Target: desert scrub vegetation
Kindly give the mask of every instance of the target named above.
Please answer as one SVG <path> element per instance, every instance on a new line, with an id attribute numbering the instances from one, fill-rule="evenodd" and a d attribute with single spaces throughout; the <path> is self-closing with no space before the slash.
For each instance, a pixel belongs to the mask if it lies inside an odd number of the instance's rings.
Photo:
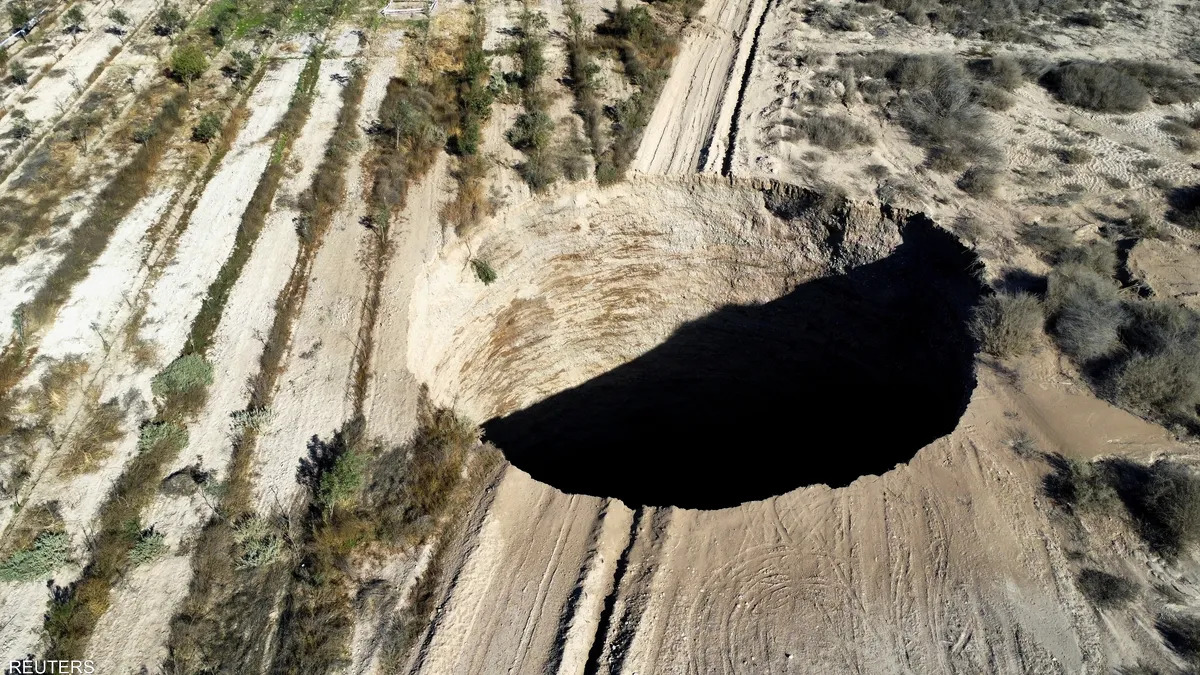
<path id="1" fill-rule="evenodd" d="M 1093 568 L 1084 568 L 1076 575 L 1076 584 L 1085 597 L 1097 607 L 1105 609 L 1115 609 L 1123 607 L 1137 597 L 1139 590 L 1137 583 L 1124 577 L 1112 574 Z"/>
<path id="2" fill-rule="evenodd" d="M 1155 626 L 1168 646 L 1185 661 L 1193 665 L 1200 665 L 1200 618 L 1188 614 L 1173 612 L 1162 613 L 1156 620 Z"/>
<path id="3" fill-rule="evenodd" d="M 679 36 L 686 21 L 688 3 L 672 2 L 656 2 L 649 5 L 638 5 L 631 8 L 620 0 L 606 21 L 596 27 L 596 47 L 616 54 L 623 66 L 626 77 L 635 91 L 627 99 L 617 102 L 611 109 L 611 139 L 608 146 L 597 156 L 596 176 L 600 183 L 607 184 L 621 180 L 636 153 L 642 134 L 669 74 L 670 66 L 678 50 Z"/>
<path id="4" fill-rule="evenodd" d="M 595 159 L 605 144 L 603 118 L 598 92 L 598 76 L 600 69 L 594 59 L 591 33 L 585 27 L 584 20 L 576 0 L 569 0 L 563 4 L 568 24 L 568 33 L 566 43 L 568 62 L 568 83 L 575 101 L 574 110 L 581 119 L 588 152 Z"/>
<path id="5" fill-rule="evenodd" d="M 1027 293 L 1014 293 L 998 292 L 983 299 L 974 311 L 970 327 L 972 335 L 979 343 L 982 350 L 999 358 L 1009 358 L 1023 355 L 1032 351 L 1036 345 L 1044 322 L 1044 314 L 1041 302 L 1037 297 Z"/>
<path id="6" fill-rule="evenodd" d="M 69 561 L 70 551 L 70 537 L 64 532 L 43 532 L 26 548 L 15 551 L 0 561 L 0 581 L 7 582 L 31 581 L 48 575 L 60 568 Z"/>
<path id="7" fill-rule="evenodd" d="M 257 429 L 247 425 L 234 439 L 229 473 L 215 513 L 202 530 L 196 543 L 189 591 L 170 627 L 167 666 L 179 672 L 196 672 L 206 668 L 236 671 L 246 662 L 260 661 L 273 640 L 273 626 L 268 618 L 275 605 L 265 599 L 284 592 L 289 581 L 286 564 L 293 556 L 291 544 L 298 536 L 290 518 L 265 516 L 256 512 L 252 497 L 251 462 L 257 441 Z M 281 374 L 294 318 L 304 296 L 312 261 L 338 205 L 342 202 L 346 170 L 358 144 L 358 122 L 367 73 L 356 67 L 342 90 L 342 103 L 334 132 L 309 189 L 298 200 L 303 217 L 300 245 L 291 276 L 277 299 L 275 317 L 259 361 L 259 371 L 250 388 L 248 410 L 269 409 L 276 383 Z M 405 129 L 399 135 L 381 124 L 374 134 L 377 146 L 384 148 L 402 143 Z"/>
<path id="8" fill-rule="evenodd" d="M 310 489 L 311 506 L 306 517 L 305 536 L 300 564 L 295 567 L 280 626 L 280 646 L 272 671 L 296 673 L 329 672 L 345 662 L 353 625 L 352 596 L 355 564 L 373 547 L 410 553 L 445 528 L 445 520 L 466 497 L 462 489 L 464 469 L 478 441 L 478 429 L 448 409 L 433 407 L 423 392 L 418 417 L 418 431 L 410 443 L 389 450 L 367 443 L 362 434 L 362 420 L 355 420 L 326 443 L 317 441 L 310 445 L 310 459 L 300 473 Z"/>
<path id="9" fill-rule="evenodd" d="M 1095 513 L 1124 514 L 1130 525 L 1151 551 L 1168 561 L 1174 560 L 1186 550 L 1200 542 L 1200 480 L 1190 468 L 1172 459 L 1162 459 L 1148 465 L 1117 458 L 1092 461 L 1072 460 L 1057 456 L 1049 456 L 1052 471 L 1044 478 L 1044 492 L 1059 505 L 1073 510 L 1077 513 Z"/>
<path id="10" fill-rule="evenodd" d="M 66 448 L 66 453 L 59 468 L 59 473 L 66 476 L 88 472 L 96 469 L 101 461 L 111 455 L 113 445 L 124 436 L 122 428 L 125 417 L 125 411 L 115 397 L 114 398 L 104 402 L 88 401 L 83 412 L 85 417 L 82 425 L 73 435 Z"/>
<path id="11" fill-rule="evenodd" d="M 470 261 L 471 266 L 478 280 L 485 285 L 489 285 L 497 280 L 498 276 L 496 272 L 489 262 L 485 260 L 473 257 Z"/>
<path id="12" fill-rule="evenodd" d="M 1077 61 L 1060 64 L 1049 69 L 1040 79 L 1041 84 L 1063 102 L 1078 107 L 1104 113 L 1126 113 L 1141 110 L 1152 100 L 1156 103 L 1165 104 L 1196 101 L 1200 96 L 1200 81 L 1194 76 L 1167 65 L 1157 63 L 1117 60 L 1108 62 Z"/>
<path id="13" fill-rule="evenodd" d="M 999 151 L 988 139 L 989 124 L 979 94 L 980 81 L 975 80 L 961 61 L 946 55 L 900 55 L 887 52 L 875 52 L 842 59 L 841 66 L 850 81 L 863 74 L 869 78 L 861 87 L 865 99 L 880 105 L 907 130 L 913 143 L 927 150 L 927 164 L 931 169 L 941 172 L 963 171 L 970 165 L 994 171 L 1002 156 Z M 1010 87 L 1007 66 L 994 66 L 1001 71 L 993 76 L 990 62 L 972 69 L 985 83 L 992 77 Z"/>
<path id="14" fill-rule="evenodd" d="M 176 359 L 154 377 L 151 383 L 152 393 L 163 402 L 162 408 L 185 406 L 190 410 L 197 410 L 203 403 L 203 399 L 198 397 L 204 393 L 213 380 L 213 367 L 201 354 L 190 353 Z"/>
<path id="15" fill-rule="evenodd" d="M 1120 292 L 1112 278 L 1111 258 L 1104 254 L 1098 261 L 1084 249 L 1077 248 L 1079 259 L 1068 257 L 1054 268 L 1049 277 L 1046 303 L 1050 318 L 1050 331 L 1059 347 L 1078 364 L 1095 390 L 1107 399 L 1140 415 L 1194 434 L 1200 430 L 1200 317 L 1190 309 L 1169 301 L 1147 299 Z"/>
<path id="16" fill-rule="evenodd" d="M 544 53 L 548 23 L 546 16 L 525 6 L 519 16 L 515 43 L 512 48 L 520 64 L 517 80 L 521 90 L 521 99 L 524 109 L 505 136 L 511 145 L 525 154 L 527 160 L 517 167 L 518 172 L 534 192 L 544 191 L 558 179 L 560 173 L 551 145 L 554 138 L 555 124 L 548 111 L 549 99 L 541 81 L 547 72 Z"/>
<path id="17" fill-rule="evenodd" d="M 456 166 L 452 172 L 457 188 L 454 199 L 444 205 L 440 214 L 443 221 L 453 226 L 458 234 L 462 235 L 493 213 L 494 208 L 484 189 L 484 182 L 489 168 L 488 161 L 479 154 L 483 123 L 490 117 L 494 96 L 491 86 L 491 63 L 483 48 L 483 39 L 486 33 L 486 18 L 477 6 L 473 6 L 471 27 L 461 44 L 461 68 L 457 74 L 458 108 L 457 130 L 452 137 L 452 148 L 458 156 Z"/>
<path id="18" fill-rule="evenodd" d="M 834 151 L 840 151 L 863 145 L 874 144 L 874 136 L 866 125 L 856 122 L 844 115 L 820 113 L 813 113 L 797 121 L 787 120 L 785 124 L 795 129 L 797 136 L 801 136 L 813 144 Z"/>
<path id="19" fill-rule="evenodd" d="M 322 50 L 318 46 L 310 54 L 301 73 L 287 110 L 268 136 L 276 143 L 271 159 L 262 175 L 251 198 L 242 214 L 232 250 L 208 288 L 199 313 L 193 322 L 186 349 L 192 353 L 203 354 L 208 350 L 233 287 L 249 259 L 284 175 L 292 141 L 299 136 L 310 111 L 318 81 Z"/>
<path id="20" fill-rule="evenodd" d="M 1170 208 L 1167 214 L 1168 219 L 1184 228 L 1195 231 L 1200 230 L 1200 184 L 1186 187 L 1175 188 L 1168 193 L 1168 200 Z"/>
<path id="21" fill-rule="evenodd" d="M 148 564 L 163 556 L 167 551 L 165 536 L 152 528 L 148 528 L 139 532 L 135 542 L 129 551 L 128 556 L 130 565 L 136 567 Z"/>

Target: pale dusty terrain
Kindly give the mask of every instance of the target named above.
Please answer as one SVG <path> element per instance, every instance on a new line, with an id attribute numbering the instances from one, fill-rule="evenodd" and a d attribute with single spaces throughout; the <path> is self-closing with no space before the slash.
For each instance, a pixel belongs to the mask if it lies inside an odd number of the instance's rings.
<path id="1" fill-rule="evenodd" d="M 44 375 L 76 357 L 83 371 L 34 448 L 28 481 L 4 498 L 2 552 L 33 506 L 56 502 L 71 543 L 71 561 L 33 582 L 0 582 L 0 658 L 40 654 L 50 590 L 76 580 L 89 560 L 96 515 L 117 478 L 138 455 L 139 425 L 154 416 L 150 379 L 179 355 L 279 140 L 273 134 L 293 98 L 310 47 L 324 46 L 314 99 L 248 262 L 232 287 L 207 354 L 214 380 L 182 451 L 163 468 L 168 477 L 206 470 L 213 482 L 185 494 L 159 489 L 137 524 L 164 534 L 165 554 L 121 576 L 85 650 L 105 672 L 168 673 L 170 627 L 191 590 L 201 527 L 217 514 L 241 413 L 299 250 L 297 196 L 311 184 L 334 132 L 352 65 L 365 68 L 366 84 L 340 202 L 307 270 L 266 420 L 256 432 L 249 479 L 253 513 L 297 524 L 312 514 L 297 470 L 312 438 L 326 439 L 361 412 L 369 438 L 387 448 L 404 444 L 417 428 L 421 391 L 479 424 L 526 410 L 638 363 L 716 313 L 769 311 L 793 292 L 894 260 L 924 232 L 952 241 L 988 283 L 1017 268 L 1043 274 L 1047 266 L 1017 236 L 1024 222 L 1059 223 L 1086 240 L 1127 211 L 1122 199 L 1143 204 L 1165 236 L 1136 243 L 1122 268 L 1157 296 L 1200 308 L 1197 235 L 1166 221 L 1163 186 L 1196 183 L 1200 169 L 1158 125 L 1200 111 L 1195 103 L 1159 105 L 1119 117 L 1070 109 L 1031 81 L 1013 91 L 1013 107 L 986 115 L 1002 151 L 1003 184 L 994 198 L 968 197 L 949 174 L 934 173 L 902 127 L 860 98 L 831 105 L 872 130 L 873 142 L 837 153 L 781 136 L 781 127 L 814 112 L 804 101 L 830 70 L 797 54 L 851 55 L 882 49 L 967 56 L 998 48 L 982 39 L 913 26 L 883 10 L 861 30 L 829 32 L 803 20 L 813 0 L 710 0 L 683 28 L 682 42 L 626 180 L 610 186 L 561 180 L 545 194 L 533 194 L 514 169 L 525 159 L 504 137 L 523 107 L 512 99 L 494 104 L 481 142 L 494 214 L 460 237 L 438 215 L 454 194 L 459 159 L 442 150 L 391 221 L 375 323 L 364 322 L 377 224 L 370 221 L 372 139 L 390 83 L 408 68 L 423 25 L 356 14 L 325 32 L 252 36 L 268 47 L 264 77 L 246 95 L 246 116 L 213 172 L 175 146 L 152 188 L 121 221 L 99 257 L 33 343 L 37 358 L 15 387 L 25 417 L 35 416 Z M 865 398 L 845 397 L 828 420 L 791 410 L 762 421 L 781 435 L 772 447 L 664 447 L 678 470 L 653 475 L 668 488 L 692 479 L 694 465 L 753 469 L 786 488 L 753 500 L 730 496 L 708 510 L 621 500 L 622 485 L 571 493 L 533 477 L 515 451 L 426 542 L 362 554 L 345 599 L 355 609 L 343 658 L 329 673 L 1107 673 L 1142 661 L 1160 667 L 1186 667 L 1154 627 L 1161 612 L 1200 608 L 1200 556 L 1160 559 L 1118 516 L 1069 516 L 1045 494 L 1046 453 L 1081 460 L 1117 456 L 1144 463 L 1167 455 L 1196 466 L 1197 443 L 1098 399 L 1048 338 L 1017 361 L 974 358 L 957 420 L 933 441 L 883 454 L 896 459 L 831 488 L 821 467 L 846 461 L 881 415 Z M 70 116 L 87 89 L 72 83 L 103 67 L 98 83 L 123 69 L 148 81 L 165 42 L 147 37 L 153 2 L 128 5 L 144 50 L 123 49 L 104 65 L 117 37 L 94 29 L 75 42 L 58 35 L 34 66 L 65 71 L 3 93 L 6 111 L 19 103 L 37 123 Z M 1111 57 L 1181 59 L 1200 21 L 1169 2 L 1148 1 L 1137 26 L 1054 27 L 1038 42 L 998 47 L 1019 58 Z M 60 217 L 0 265 L 0 342 L 16 329 L 6 318 L 37 292 L 62 254 L 56 247 L 87 221 L 98 183 L 54 206 Z M 119 440 L 94 470 L 68 475 L 60 466 L 95 400 L 122 400 Z M 549 110 L 563 125 L 576 122 L 565 81 L 564 3 L 546 0 Z M 1084 565 L 1115 571 L 1138 584 L 1139 597 L 1123 609 L 1097 609 L 1078 589 L 1075 577 Z M 396 667 L 385 656 L 389 631 L 424 585 L 432 608 Z M 488 3 L 485 48 L 503 52 L 512 38 L 518 2 Z M 296 609 L 273 597 L 246 635 L 277 635 Z M 629 95 L 619 60 L 604 55 L 599 79 L 605 103 Z M 555 454 L 584 474 L 626 455 L 563 447 Z M 456 0 L 440 5 L 430 33 L 462 31 L 469 8 Z M 283 588 L 307 575 L 301 539 L 287 534 Z M 43 136 L 9 148 L 1 168 L 18 176 Z M 1089 151 L 1089 161 L 1068 168 L 1051 153 L 1066 138 Z M 871 359 L 833 338 L 810 342 L 832 358 Z M 920 420 L 934 405 L 914 394 L 888 403 Z M 615 5 L 584 2 L 585 23 L 595 26 Z M 648 457 L 616 468 L 633 476 L 662 462 Z M 107 172 L 121 140 L 98 138 Z M 493 76 L 516 67 L 511 53 L 495 53 Z M 488 261 L 499 278 L 481 284 L 474 261 Z M 899 176 L 916 188 L 896 196 L 884 189 Z M 274 672 L 271 644 L 265 661 L 238 672 Z M 354 383 L 366 363 L 365 400 L 355 400 Z M 697 357 L 690 371 L 718 370 L 724 365 Z M 569 425 L 605 411 L 570 411 Z M 0 193 L 30 197 L 9 179 Z M 849 199 L 824 201 L 837 188 Z"/>

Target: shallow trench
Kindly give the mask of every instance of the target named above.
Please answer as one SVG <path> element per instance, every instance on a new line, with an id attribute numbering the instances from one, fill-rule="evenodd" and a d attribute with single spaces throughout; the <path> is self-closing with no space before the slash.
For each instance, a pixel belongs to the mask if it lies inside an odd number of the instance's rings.
<path id="1" fill-rule="evenodd" d="M 640 180 L 634 184 L 525 204 L 470 246 L 476 256 L 490 260 L 501 278 L 486 288 L 470 274 L 465 247 L 425 270 L 414 294 L 409 363 L 437 399 L 454 403 L 484 423 L 485 437 L 502 449 L 515 466 L 564 491 L 619 498 L 627 503 L 705 508 L 727 507 L 812 484 L 847 485 L 860 475 L 884 473 L 954 427 L 971 394 L 974 346 L 966 331 L 966 316 L 980 294 L 971 253 L 925 217 L 830 199 L 792 186 L 692 178 Z"/>

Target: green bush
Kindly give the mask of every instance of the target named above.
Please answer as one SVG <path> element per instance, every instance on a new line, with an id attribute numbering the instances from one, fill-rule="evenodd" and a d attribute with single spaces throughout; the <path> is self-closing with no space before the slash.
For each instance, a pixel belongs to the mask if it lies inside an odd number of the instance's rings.
<path id="1" fill-rule="evenodd" d="M 984 351 L 1000 358 L 1020 356 L 1033 350 L 1045 319 L 1041 303 L 1035 296 L 1024 293 L 997 293 L 983 299 L 974 312 L 971 324 L 972 333 Z"/>
<path id="2" fill-rule="evenodd" d="M 151 528 L 141 532 L 128 554 L 129 563 L 135 567 L 147 564 L 157 559 L 167 552 L 164 536 Z"/>
<path id="3" fill-rule="evenodd" d="M 197 142 L 204 143 L 208 143 L 219 135 L 221 131 L 221 119 L 215 113 L 206 113 L 200 119 L 192 131 L 192 139 Z"/>
<path id="4" fill-rule="evenodd" d="M 498 277 L 497 273 L 487 261 L 475 258 L 471 262 L 472 267 L 478 279 L 487 286 L 493 283 Z"/>
<path id="5" fill-rule="evenodd" d="M 171 55 L 170 68 L 173 75 L 183 83 L 187 85 L 199 78 L 208 68 L 208 61 L 203 51 L 198 45 L 188 44 L 177 48 Z"/>
<path id="6" fill-rule="evenodd" d="M 276 525 L 266 518 L 255 516 L 242 521 L 234 527 L 233 538 L 236 545 L 237 560 L 234 566 L 238 569 L 252 569 L 269 565 L 278 559 L 284 548 L 284 541 L 281 531 Z"/>
<path id="7" fill-rule="evenodd" d="M 110 10 L 107 16 L 119 29 L 122 29 L 130 24 L 130 18 L 128 14 L 122 10 L 115 8 Z"/>
<path id="8" fill-rule="evenodd" d="M 317 494 L 317 501 L 325 511 L 329 511 L 337 507 L 350 502 L 355 498 L 362 484 L 363 479 L 362 472 L 366 460 L 357 452 L 351 449 L 338 456 L 329 470 L 323 472 L 319 480 Z"/>
<path id="9" fill-rule="evenodd" d="M 1099 112 L 1132 112 L 1142 109 L 1150 99 L 1149 92 L 1139 80 L 1120 69 L 1108 64 L 1096 62 L 1071 62 L 1052 69 L 1042 79 L 1042 84 L 1065 103 Z"/>
<path id="10" fill-rule="evenodd" d="M 155 17 L 155 21 L 153 30 L 155 34 L 161 37 L 167 37 L 183 30 L 187 23 L 186 19 L 174 3 L 166 3 L 157 13 Z"/>
<path id="11" fill-rule="evenodd" d="M 1123 607 L 1136 597 L 1139 589 L 1136 583 L 1124 577 L 1115 575 L 1093 568 L 1084 568 L 1076 577 L 1077 584 L 1081 592 L 1096 606 L 1105 609 L 1113 609 Z"/>
<path id="12" fill-rule="evenodd" d="M 42 532 L 30 547 L 14 552 L 0 563 L 0 581 L 28 581 L 40 578 L 58 569 L 68 561 L 70 549 L 70 538 L 65 532 Z"/>
<path id="13" fill-rule="evenodd" d="M 182 450 L 187 444 L 189 436 L 187 428 L 171 422 L 158 422 L 144 424 L 140 430 L 137 447 L 139 452 L 143 452 L 161 449 L 172 449 L 176 451 Z"/>
<path id="14" fill-rule="evenodd" d="M 15 31 L 20 29 L 33 19 L 34 15 L 34 10 L 26 0 L 14 0 L 9 3 L 7 10 L 10 18 L 10 24 L 13 30 Z"/>
<path id="15" fill-rule="evenodd" d="M 73 34 L 77 34 L 83 31 L 86 26 L 86 17 L 82 9 L 79 5 L 74 5 L 64 14 L 64 23 L 66 27 L 66 32 Z"/>
<path id="16" fill-rule="evenodd" d="M 523 151 L 530 150 L 543 150 L 549 147 L 554 129 L 554 122 L 544 110 L 527 110 L 519 115 L 510 129 L 506 133 L 507 140 L 515 148 Z"/>
<path id="17" fill-rule="evenodd" d="M 213 383 L 213 368 L 203 357 L 197 354 L 188 354 L 177 359 L 170 364 L 161 372 L 153 378 L 151 387 L 154 394 L 160 397 L 189 393 L 201 388 L 205 388 Z"/>

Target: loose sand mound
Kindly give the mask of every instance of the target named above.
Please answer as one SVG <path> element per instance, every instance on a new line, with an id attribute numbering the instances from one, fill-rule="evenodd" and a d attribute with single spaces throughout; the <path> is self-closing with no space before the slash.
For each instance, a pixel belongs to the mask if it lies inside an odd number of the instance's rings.
<path id="1" fill-rule="evenodd" d="M 971 341 L 964 332 L 965 314 L 979 293 L 971 272 L 972 256 L 947 234 L 921 217 L 842 202 L 788 186 L 693 178 L 645 180 L 607 190 L 587 190 L 550 202 L 534 201 L 517 210 L 470 247 L 499 271 L 499 279 L 488 287 L 476 280 L 465 250 L 433 265 L 416 286 L 409 352 L 413 371 L 438 397 L 455 403 L 485 423 L 485 432 L 519 468 L 567 492 L 617 497 L 630 503 L 714 508 L 760 499 L 806 484 L 846 485 L 864 473 L 883 473 L 955 426 L 973 388 Z M 857 434 L 848 447 L 838 413 L 850 405 L 871 410 L 877 431 Z M 739 448 L 737 462 L 696 461 L 698 449 L 715 447 Z M 805 429 L 803 447 L 781 447 L 777 439 Z M 924 414 L 912 415 L 906 400 L 921 400 Z"/>

